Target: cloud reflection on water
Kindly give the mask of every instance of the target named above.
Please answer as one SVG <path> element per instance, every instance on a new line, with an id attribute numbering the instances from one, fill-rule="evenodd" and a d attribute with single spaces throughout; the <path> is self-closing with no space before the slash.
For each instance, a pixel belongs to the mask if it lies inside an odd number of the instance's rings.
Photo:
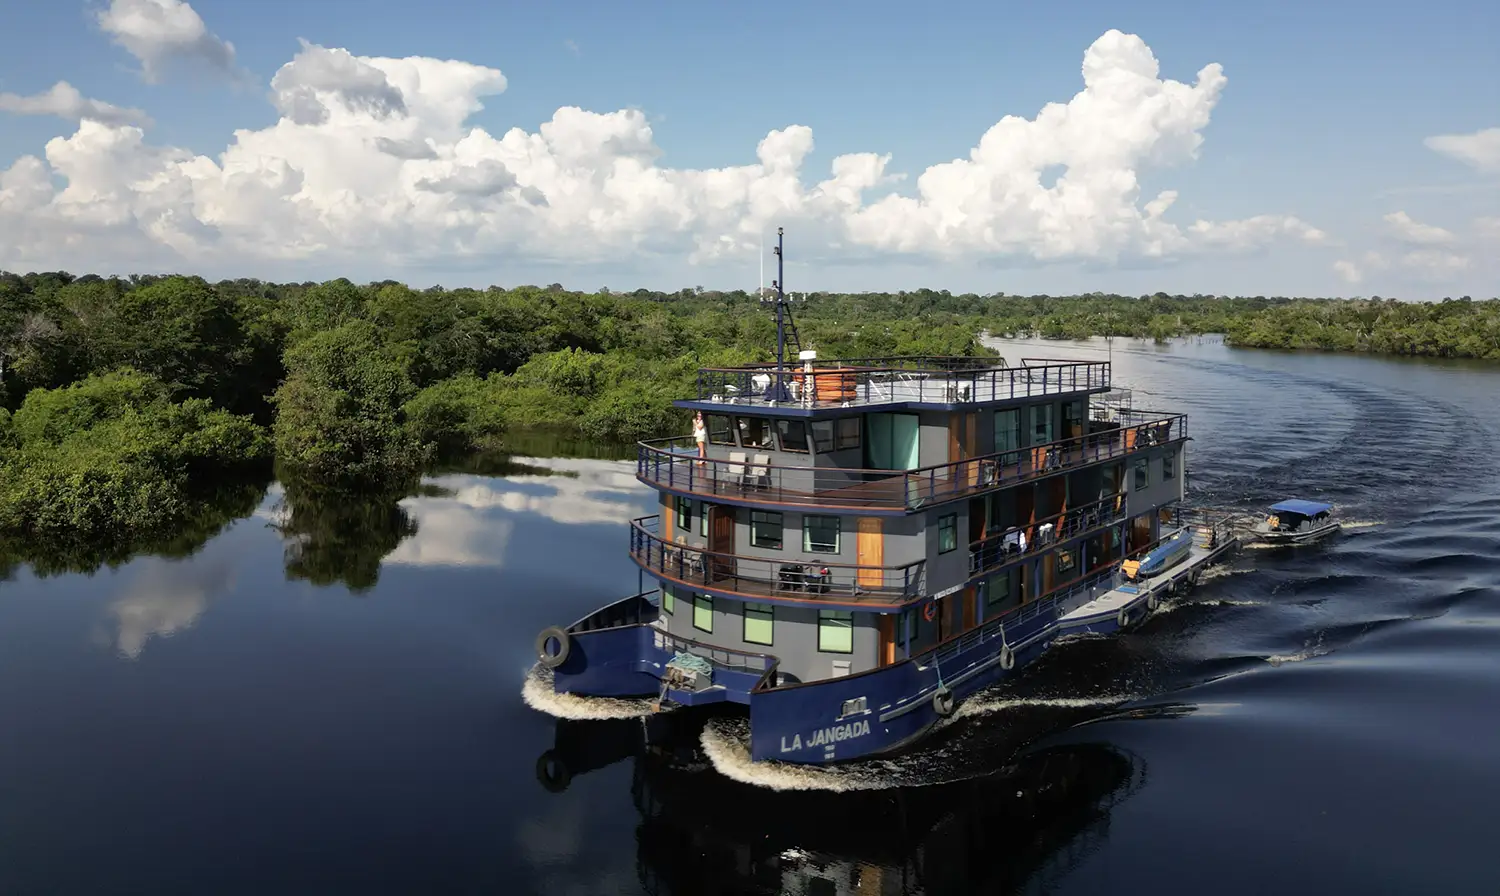
<path id="1" fill-rule="evenodd" d="M 406 539 L 385 559 L 387 563 L 410 565 L 449 565 L 501 567 L 517 522 L 532 514 L 561 525 L 622 524 L 645 512 L 650 498 L 636 480 L 630 463 L 589 459 L 525 458 L 523 462 L 556 471 L 556 475 L 521 474 L 501 478 L 457 473 L 427 480 L 451 493 L 442 497 L 410 497 L 401 502 L 419 521 L 418 533 Z"/>

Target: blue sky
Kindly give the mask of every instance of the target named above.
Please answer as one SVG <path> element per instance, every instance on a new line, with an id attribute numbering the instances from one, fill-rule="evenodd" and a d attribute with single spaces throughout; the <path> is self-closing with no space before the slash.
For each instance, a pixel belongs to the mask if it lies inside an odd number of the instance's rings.
<path id="1" fill-rule="evenodd" d="M 643 112 L 661 169 L 755 166 L 757 145 L 772 129 L 808 125 L 814 142 L 797 169 L 803 186 L 826 180 L 834 158 L 849 153 L 891 154 L 884 172 L 908 174 L 904 181 L 867 186 L 862 208 L 889 191 L 915 198 L 917 176 L 929 166 L 968 156 L 986 130 L 1007 114 L 1033 119 L 1047 103 L 1066 103 L 1083 88 L 1079 67 L 1086 50 L 1110 28 L 1138 36 L 1160 63 L 1160 78 L 1192 84 L 1203 66 L 1218 62 L 1227 81 L 1210 112 L 1195 159 L 1168 166 L 1130 165 L 1141 185 L 1138 207 L 1166 188 L 1178 194 L 1164 217 L 1185 230 L 1197 219 L 1229 223 L 1264 216 L 1297 219 L 1326 238 L 1268 239 L 1230 251 L 1183 246 L 1162 257 L 1137 252 L 1145 237 L 1123 237 L 1113 253 L 1046 250 L 1020 238 L 1001 246 L 948 230 L 905 236 L 898 251 L 890 228 L 916 208 L 855 228 L 849 211 L 755 209 L 752 197 L 730 236 L 722 207 L 674 216 L 670 207 L 640 212 L 639 227 L 666 236 L 632 247 L 622 217 L 605 232 L 564 211 L 562 195 L 504 155 L 508 181 L 537 185 L 548 220 L 532 225 L 486 204 L 423 208 L 425 193 L 391 217 L 427 214 L 445 236 L 416 252 L 412 236 L 395 232 L 346 245 L 321 233 L 303 241 L 327 251 L 282 251 L 212 204 L 196 173 L 191 204 L 206 230 L 168 239 L 149 223 L 163 202 L 94 185 L 91 193 L 119 204 L 109 233 L 33 203 L 22 216 L 0 217 L 0 267 L 24 269 L 53 261 L 74 271 L 113 270 L 132 261 L 215 276 L 394 276 L 417 283 L 561 282 L 576 287 L 753 286 L 756 258 L 748 234 L 786 222 L 794 286 L 849 289 L 923 286 L 978 292 L 1167 291 L 1430 297 L 1497 294 L 1492 220 L 1500 216 L 1500 171 L 1433 150 L 1423 140 L 1436 135 L 1475 135 L 1500 126 L 1500 9 L 1491 3 L 1259 3 L 1214 9 L 1199 3 L 1029 5 L 954 3 L 921 7 L 892 3 L 625 4 L 615 3 L 496 4 L 331 0 L 308 3 L 193 0 L 207 31 L 234 45 L 233 73 L 176 52 L 148 84 L 138 60 L 98 22 L 110 3 L 53 0 L 13 4 L 0 15 L 0 94 L 31 98 L 66 80 L 84 97 L 149 114 L 143 143 L 199 155 L 220 164 L 238 129 L 272 129 L 283 115 L 272 101 L 271 78 L 308 43 L 362 57 L 432 57 L 499 69 L 508 85 L 460 128 L 435 139 L 437 158 L 410 161 L 416 167 L 464 164 L 450 149 L 470 126 L 500 138 L 512 127 L 533 134 L 562 106 Z M 46 159 L 55 189 L 70 182 L 47 145 L 80 129 L 64 116 L 0 113 L 0 171 L 27 154 Z M 1397 213 L 1449 235 L 1428 239 L 1385 217 Z M 315 77 L 303 81 L 333 97 L 343 87 Z M 1037 227 L 1075 226 L 1080 218 L 1058 214 Z M 293 231 L 314 212 L 304 207 L 285 226 Z M 703 242 L 737 247 L 704 256 Z M 1108 140 L 1109 124 L 1087 133 Z"/>

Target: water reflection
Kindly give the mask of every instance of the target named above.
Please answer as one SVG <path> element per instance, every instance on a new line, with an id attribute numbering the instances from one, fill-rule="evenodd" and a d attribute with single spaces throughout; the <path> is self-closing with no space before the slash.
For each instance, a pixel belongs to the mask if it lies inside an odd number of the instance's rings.
<path id="1" fill-rule="evenodd" d="M 628 759 L 632 761 L 631 798 L 640 820 L 636 832 L 638 882 L 650 894 L 762 893 L 811 894 L 953 894 L 1048 891 L 1107 840 L 1111 810 L 1142 787 L 1147 772 L 1143 760 L 1115 746 L 1092 743 L 1058 745 L 1025 751 L 998 771 L 981 778 L 925 787 L 843 793 L 777 792 L 738 784 L 714 772 L 693 747 L 692 722 L 666 716 L 602 722 L 557 721 L 553 747 L 537 758 L 536 774 L 543 787 L 555 793 L 568 789 L 579 776 Z"/>
<path id="2" fill-rule="evenodd" d="M 284 539 L 284 564 L 287 578 L 324 586 L 342 583 L 355 593 L 370 590 L 378 581 L 381 561 L 405 539 L 418 533 L 418 523 L 400 501 L 419 488 L 418 482 L 380 492 L 350 493 L 324 489 L 290 479 L 281 484 L 282 494 L 271 510 L 272 525 Z"/>
<path id="3" fill-rule="evenodd" d="M 551 524 L 580 525 L 625 523 L 642 512 L 642 492 L 630 466 L 591 460 L 557 458 L 534 464 L 510 461 L 499 471 L 487 466 L 484 475 L 452 473 L 434 478 L 431 484 L 442 489 L 441 497 L 417 496 L 402 503 L 420 522 L 420 530 L 403 542 L 387 559 L 390 563 L 429 566 L 435 565 L 502 567 L 519 517 L 534 516 Z"/>
<path id="4" fill-rule="evenodd" d="M 140 555 L 179 559 L 194 555 L 231 523 L 254 514 L 267 492 L 265 480 L 223 484 L 192 507 L 183 523 L 172 532 L 149 534 L 103 542 L 60 539 L 37 540 L 22 536 L 0 539 L 0 580 L 10 579 L 22 565 L 27 566 L 35 576 L 42 578 L 73 573 L 91 574 L 103 567 L 115 568 Z"/>
<path id="5" fill-rule="evenodd" d="M 235 569 L 226 557 L 216 557 L 205 563 L 187 564 L 151 558 L 141 566 L 122 595 L 108 605 L 108 615 L 113 618 L 116 632 L 113 642 L 116 650 L 127 659 L 137 659 L 151 636 L 166 637 L 191 627 L 207 607 L 211 597 L 225 593 L 232 588 Z"/>

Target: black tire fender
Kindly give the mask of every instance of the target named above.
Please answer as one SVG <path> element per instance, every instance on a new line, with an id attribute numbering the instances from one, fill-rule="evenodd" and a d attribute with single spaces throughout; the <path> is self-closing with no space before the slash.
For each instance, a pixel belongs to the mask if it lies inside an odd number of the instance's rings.
<path id="1" fill-rule="evenodd" d="M 569 657 L 571 650 L 571 638 L 565 630 L 556 626 L 550 626 L 542 631 L 537 638 L 535 647 L 540 663 L 549 668 L 555 669 L 562 665 Z M 558 649 L 555 654 L 549 653 L 548 648 L 552 641 L 557 641 Z"/>

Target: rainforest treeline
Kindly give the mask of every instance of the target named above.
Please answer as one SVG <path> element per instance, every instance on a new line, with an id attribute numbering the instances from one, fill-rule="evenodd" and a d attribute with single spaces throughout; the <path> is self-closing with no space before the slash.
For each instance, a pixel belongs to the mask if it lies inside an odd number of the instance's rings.
<path id="1" fill-rule="evenodd" d="M 555 427 L 597 440 L 624 441 L 686 429 L 671 400 L 691 393 L 697 369 L 769 359 L 775 343 L 774 321 L 753 295 L 742 292 L 572 292 L 559 285 L 415 290 L 395 281 L 280 284 L 244 279 L 213 283 L 185 276 L 80 277 L 51 272 L 0 276 L 0 532 L 81 543 L 167 532 L 191 522 L 207 491 L 220 494 L 243 476 L 267 478 L 272 464 L 288 488 L 335 493 L 409 486 L 414 476 L 439 460 L 506 446 L 506 434 L 520 428 Z M 1232 345 L 1500 359 L 1500 301 L 1447 300 L 1432 304 L 1255 297 L 1090 295 L 1059 297 L 962 294 L 922 290 L 887 294 L 795 294 L 800 341 L 824 357 L 866 358 L 887 355 L 985 355 L 978 334 L 1069 339 L 1106 335 L 1164 339 L 1197 333 L 1224 333 Z"/>

